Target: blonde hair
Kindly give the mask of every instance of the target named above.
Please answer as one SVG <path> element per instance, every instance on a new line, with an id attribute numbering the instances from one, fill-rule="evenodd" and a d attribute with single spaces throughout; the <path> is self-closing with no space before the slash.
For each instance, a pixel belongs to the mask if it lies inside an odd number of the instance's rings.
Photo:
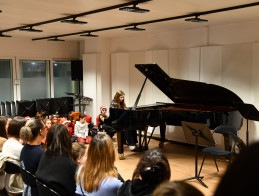
<path id="1" fill-rule="evenodd" d="M 112 139 L 106 134 L 97 134 L 92 140 L 89 146 L 87 154 L 87 159 L 79 174 L 77 178 L 77 183 L 79 184 L 82 182 L 84 190 L 88 192 L 98 191 L 100 185 L 102 181 L 102 180 L 106 180 L 105 178 L 109 177 L 113 177 L 118 178 L 117 171 L 114 164 L 115 160 L 115 150 Z"/>
<path id="2" fill-rule="evenodd" d="M 39 134 L 41 129 L 44 127 L 41 120 L 39 119 L 31 119 L 26 122 L 25 126 L 23 126 L 20 130 L 20 138 L 25 141 L 28 142 L 29 142 L 36 138 L 38 134 Z"/>
<path id="3" fill-rule="evenodd" d="M 123 102 L 120 102 L 120 96 L 126 95 L 125 94 L 122 90 L 118 90 L 120 91 L 117 91 L 112 101 L 116 102 L 115 103 L 115 105 L 117 109 L 121 108 L 125 108 L 126 106 L 125 101 L 124 103 L 124 99 Z"/>
<path id="4" fill-rule="evenodd" d="M 73 142 L 72 145 L 72 157 L 75 162 L 77 162 L 77 159 L 79 159 L 84 155 L 87 148 L 86 148 L 85 144 L 77 142 Z"/>

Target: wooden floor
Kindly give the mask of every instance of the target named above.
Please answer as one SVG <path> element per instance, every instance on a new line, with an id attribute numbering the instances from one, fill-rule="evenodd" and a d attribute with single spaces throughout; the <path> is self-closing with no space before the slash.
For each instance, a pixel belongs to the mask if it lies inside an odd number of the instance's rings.
<path id="1" fill-rule="evenodd" d="M 195 176 L 195 150 L 194 146 L 190 145 L 180 144 L 174 144 L 165 142 L 165 146 L 162 150 L 167 157 L 169 161 L 171 169 L 171 181 L 176 180 L 181 180 Z M 205 196 L 212 196 L 220 180 L 226 169 L 227 165 L 226 161 L 217 161 L 219 169 L 218 173 L 212 158 L 207 157 L 204 164 L 201 175 L 205 177 L 201 180 L 209 187 L 207 189 L 199 183 L 196 179 L 187 181 L 196 187 L 203 192 Z M 128 146 L 124 145 L 125 153 L 125 160 L 120 160 L 117 158 L 115 164 L 124 180 L 131 179 L 134 170 L 139 160 L 143 153 L 133 152 L 128 149 Z M 149 149 L 158 147 L 158 141 L 152 139 L 149 145 Z M 201 150 L 199 148 L 198 157 L 198 171 L 201 164 L 203 157 Z M 114 138 L 113 138 L 116 149 L 117 149 L 116 134 Z"/>

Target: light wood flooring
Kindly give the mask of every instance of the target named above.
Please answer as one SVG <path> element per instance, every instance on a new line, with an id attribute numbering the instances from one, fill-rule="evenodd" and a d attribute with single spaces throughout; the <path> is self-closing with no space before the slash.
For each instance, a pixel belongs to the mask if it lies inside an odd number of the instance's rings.
<path id="1" fill-rule="evenodd" d="M 195 150 L 194 146 L 190 145 L 180 144 L 175 144 L 166 142 L 164 147 L 162 150 L 167 157 L 169 161 L 171 169 L 171 181 L 176 180 L 181 180 L 195 176 Z M 196 187 L 203 192 L 205 196 L 212 196 L 219 182 L 227 167 L 227 163 L 224 161 L 217 161 L 219 172 L 217 172 L 213 158 L 207 157 L 204 164 L 201 175 L 205 177 L 201 180 L 209 187 L 207 189 L 199 183 L 196 179 L 187 181 Z M 130 151 L 126 145 L 124 145 L 125 155 L 125 160 L 120 160 L 117 158 L 115 164 L 124 180 L 131 179 L 134 170 L 139 160 L 143 153 L 135 152 Z M 158 147 L 159 142 L 155 140 L 151 139 L 149 146 L 149 149 Z M 201 150 L 199 148 L 198 157 L 198 172 L 200 167 L 203 157 Z M 115 147 L 117 150 L 116 134 L 113 139 L 114 141 Z"/>

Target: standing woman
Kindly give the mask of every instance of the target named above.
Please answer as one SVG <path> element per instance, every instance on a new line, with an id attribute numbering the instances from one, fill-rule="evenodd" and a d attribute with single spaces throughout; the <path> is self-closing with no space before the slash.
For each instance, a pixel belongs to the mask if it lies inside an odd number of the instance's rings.
<path id="1" fill-rule="evenodd" d="M 7 125 L 6 127 L 8 119 L 8 118 L 4 116 L 0 116 L 0 152 L 2 152 L 2 148 L 4 143 L 7 139 L 7 132 L 6 134 L 7 127 L 6 129 Z"/>
<path id="2" fill-rule="evenodd" d="M 124 147 L 123 149 L 124 141 L 124 134 L 126 137 L 127 143 L 129 146 L 130 150 L 134 150 L 136 148 L 137 138 L 136 130 L 127 131 L 123 130 L 125 131 L 117 131 L 117 135 L 118 149 L 119 159 L 124 159 Z M 122 90 L 118 90 L 120 91 L 117 91 L 111 103 L 110 108 L 122 109 L 126 108 L 126 105 L 124 101 L 125 94 Z"/>
<path id="3" fill-rule="evenodd" d="M 41 147 L 41 142 L 43 138 L 45 138 L 47 132 L 47 128 L 45 128 L 41 120 L 39 119 L 31 119 L 33 120 L 28 120 L 25 125 L 21 128 L 20 133 L 20 138 L 24 140 L 26 142 L 21 152 L 20 158 L 21 166 L 22 166 L 27 170 L 33 174 L 35 174 L 36 171 L 38 167 L 40 160 L 41 157 L 44 152 L 44 151 Z M 29 186 L 24 183 L 24 195 L 38 196 L 38 192 L 36 186 Z"/>
<path id="4" fill-rule="evenodd" d="M 114 165 L 115 161 L 115 150 L 113 142 L 111 138 L 106 134 L 97 134 L 92 140 L 88 148 L 87 157 L 86 161 L 83 166 L 78 169 L 76 180 L 77 184 L 76 190 L 76 194 L 82 195 L 93 196 L 116 196 L 119 188 L 121 187 L 122 183 L 118 178 L 118 173 Z"/>
<path id="5" fill-rule="evenodd" d="M 41 181 L 46 184 L 51 188 L 58 192 L 61 196 L 70 196 L 75 195 L 76 186 L 75 179 L 75 174 L 77 166 L 76 162 L 72 160 L 72 143 L 67 128 L 62 124 L 57 123 L 52 126 L 48 132 L 46 140 L 47 146 L 47 150 L 42 156 L 37 170 L 35 176 Z"/>

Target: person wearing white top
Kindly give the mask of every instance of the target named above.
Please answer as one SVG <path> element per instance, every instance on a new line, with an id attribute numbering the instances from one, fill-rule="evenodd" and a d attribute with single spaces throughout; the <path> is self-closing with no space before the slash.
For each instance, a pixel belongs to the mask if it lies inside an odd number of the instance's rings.
<path id="1" fill-rule="evenodd" d="M 20 154 L 23 147 L 23 146 L 19 141 L 20 129 L 25 125 L 26 121 L 27 120 L 20 116 L 18 116 L 13 118 L 10 123 L 7 131 L 8 133 L 8 139 L 4 144 L 2 148 L 2 153 L 4 153 L 12 157 L 17 160 L 20 160 Z"/>
<path id="2" fill-rule="evenodd" d="M 77 141 L 80 142 L 85 143 L 85 140 L 88 135 L 88 123 L 86 123 L 86 115 L 84 114 L 80 114 L 79 117 L 79 121 L 76 121 L 75 127 L 74 128 L 75 136 L 77 137 Z"/>

